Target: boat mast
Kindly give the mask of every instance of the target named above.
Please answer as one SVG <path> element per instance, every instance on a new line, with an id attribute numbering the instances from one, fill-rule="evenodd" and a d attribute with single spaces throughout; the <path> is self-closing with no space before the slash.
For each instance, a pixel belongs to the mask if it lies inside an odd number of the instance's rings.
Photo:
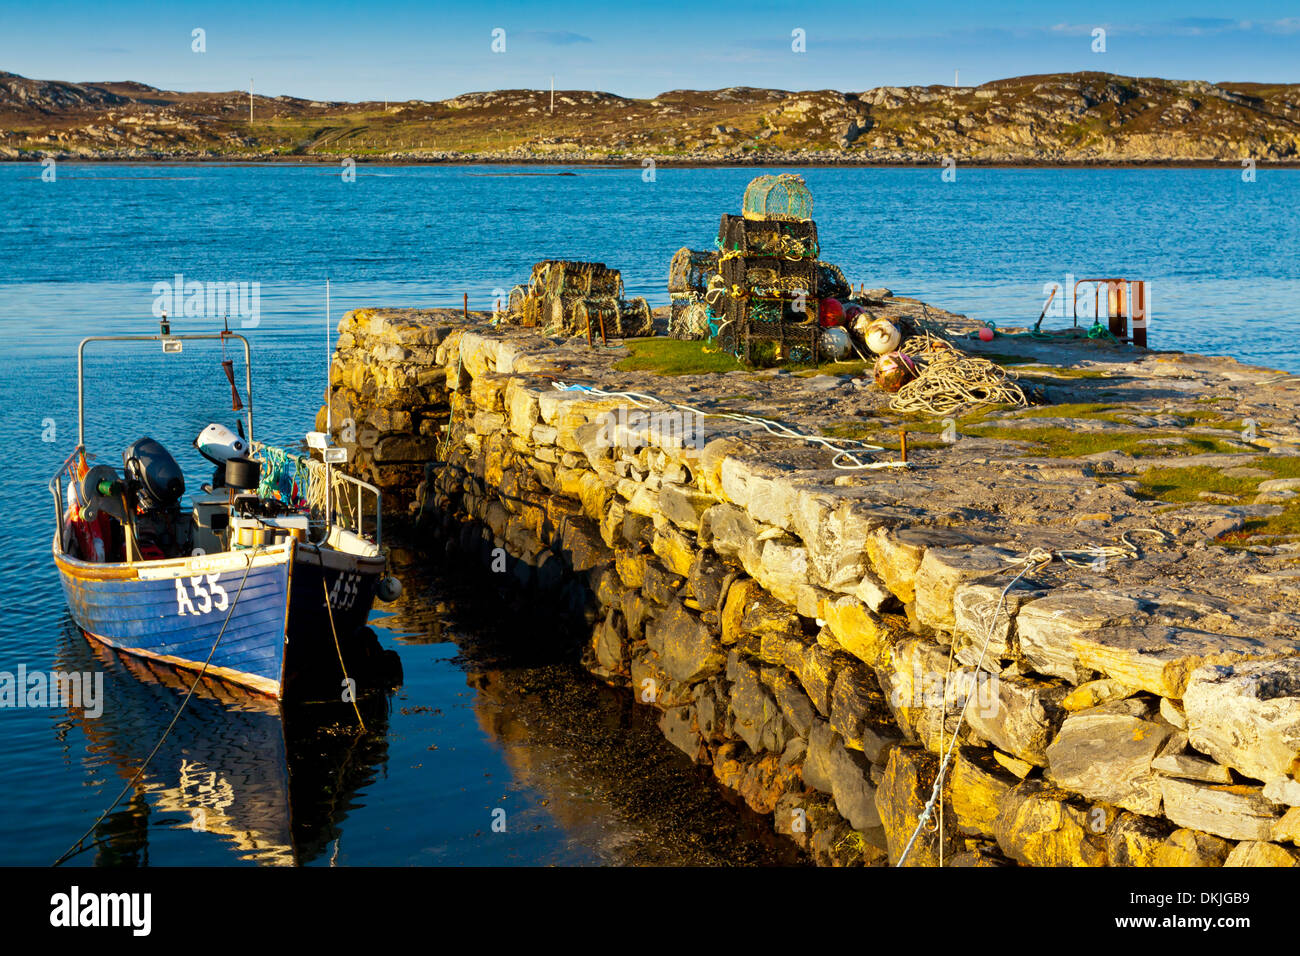
<path id="1" fill-rule="evenodd" d="M 330 281 L 327 276 L 326 285 L 326 387 L 325 395 L 327 417 L 326 440 L 327 446 L 332 444 L 332 404 L 330 391 L 331 335 Z M 332 465 L 329 461 L 329 456 L 323 452 L 321 457 L 325 458 L 326 474 L 325 507 L 325 532 L 327 541 L 332 523 Z"/>

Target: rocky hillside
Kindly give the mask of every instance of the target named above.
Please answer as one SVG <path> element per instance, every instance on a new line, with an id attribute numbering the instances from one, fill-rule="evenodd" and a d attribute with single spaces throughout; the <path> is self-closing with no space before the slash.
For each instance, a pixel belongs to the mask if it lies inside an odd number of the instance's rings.
<path id="1" fill-rule="evenodd" d="M 599 92 L 555 91 L 553 113 L 549 91 L 520 90 L 472 93 L 441 101 L 340 103 L 254 96 L 251 124 L 247 92 L 179 93 L 127 82 L 78 84 L 35 80 L 0 72 L 0 159 L 46 156 L 114 159 L 213 158 L 269 159 L 299 157 L 411 160 L 669 160 L 717 163 L 787 161 L 866 163 L 932 163 L 950 155 L 962 162 L 1010 163 L 1239 162 L 1248 156 L 1264 162 L 1300 162 L 1300 86 L 1179 81 L 1088 73 L 1041 75 L 999 80 L 976 87 L 882 87 L 859 93 L 738 88 L 709 91 L 675 90 L 645 101 Z"/>

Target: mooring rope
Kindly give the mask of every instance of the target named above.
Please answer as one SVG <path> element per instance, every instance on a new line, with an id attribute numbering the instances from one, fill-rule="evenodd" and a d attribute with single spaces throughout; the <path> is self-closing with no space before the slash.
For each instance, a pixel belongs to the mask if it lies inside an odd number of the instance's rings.
<path id="1" fill-rule="evenodd" d="M 51 865 L 56 867 L 86 849 L 83 845 L 86 839 L 117 805 L 143 774 L 172 731 L 206 671 L 215 652 L 222 639 L 241 596 L 257 555 L 261 550 L 260 546 L 254 549 L 248 561 L 241 583 L 220 630 L 202 666 L 158 742 L 114 800 L 96 819 L 80 838 Z"/>
<path id="2" fill-rule="evenodd" d="M 322 587 L 330 626 L 344 680 L 348 687 L 350 699 L 355 711 L 361 731 L 367 730 L 356 700 L 356 686 L 347 673 L 333 616 L 328 585 L 326 579 L 323 553 L 318 545 L 317 551 L 318 563 L 321 571 Z"/>
<path id="3" fill-rule="evenodd" d="M 1142 554 L 1130 535 L 1137 532 L 1154 534 L 1165 544 L 1171 539 L 1168 533 L 1158 528 L 1138 528 L 1124 531 L 1121 535 L 1119 544 L 1107 546 L 1099 545 L 1076 549 L 1049 549 L 1037 547 L 1018 557 L 1007 559 L 1013 567 L 1020 565 L 1020 570 L 1002 590 L 998 603 L 988 621 L 987 632 L 972 673 L 981 670 L 999 616 L 1002 612 L 1008 592 L 1029 572 L 1043 569 L 1057 558 L 1071 567 L 1084 568 L 1096 567 L 1096 562 L 1112 558 L 1137 559 Z M 944 700 L 940 723 L 940 750 L 944 752 L 932 790 L 915 827 L 895 866 L 903 866 L 921 831 L 927 826 L 942 791 L 942 786 L 964 723 L 972 696 L 968 688 L 952 737 L 945 751 L 942 744 L 944 732 L 942 716 L 946 715 L 946 696 L 949 677 L 945 677 Z M 942 855 L 943 833 L 939 828 L 939 847 Z M 949 678 L 951 674 L 952 650 L 950 645 Z M 1083 556 L 1092 557 L 1092 562 L 1083 560 Z"/>

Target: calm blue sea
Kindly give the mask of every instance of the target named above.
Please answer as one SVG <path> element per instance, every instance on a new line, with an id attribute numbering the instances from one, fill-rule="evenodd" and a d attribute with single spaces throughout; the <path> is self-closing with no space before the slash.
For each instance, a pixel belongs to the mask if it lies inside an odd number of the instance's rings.
<path id="1" fill-rule="evenodd" d="M 53 516 L 46 481 L 76 443 L 75 344 L 86 334 L 155 332 L 155 284 L 174 279 L 258 284 L 260 307 L 252 338 L 258 437 L 280 442 L 300 440 L 320 403 L 325 365 L 324 281 L 332 280 L 334 317 L 362 305 L 460 305 L 487 308 L 542 258 L 595 259 L 622 270 L 628 292 L 664 304 L 667 264 L 677 247 L 709 245 L 722 212 L 736 211 L 752 169 L 659 169 L 652 183 L 637 169 L 361 167 L 350 183 L 334 167 L 97 166 L 63 163 L 47 183 L 38 164 L 0 164 L 0 490 L 8 505 L 0 530 L 0 674 L 81 665 L 106 673 L 106 712 L 98 721 L 58 709 L 0 708 L 0 863 L 47 864 L 88 827 L 148 753 L 175 705 L 176 691 L 98 657 L 70 627 L 48 551 Z M 402 653 L 407 678 L 370 735 L 354 740 L 342 715 L 275 717 L 212 702 L 196 710 L 160 761 L 100 829 L 97 847 L 76 863 L 283 863 L 273 848 L 289 844 L 303 863 L 761 862 L 772 859 L 746 821 L 713 845 L 687 838 L 692 824 L 630 799 L 618 779 L 645 780 L 648 760 L 673 795 L 658 803 L 715 808 L 712 786 L 624 705 L 554 662 L 478 656 L 474 644 L 511 633 L 507 617 L 476 617 L 475 596 L 412 570 L 406 612 L 374 621 L 384 643 Z M 1151 345 L 1224 354 L 1300 373 L 1300 171 L 1261 171 L 1248 183 L 1237 170 L 958 170 L 956 182 L 943 182 L 939 170 L 807 169 L 825 258 L 840 265 L 852 282 L 880 286 L 1003 325 L 1036 319 L 1049 284 L 1089 275 L 1148 279 Z M 169 445 L 197 484 L 209 470 L 188 445 L 204 423 L 231 418 L 218 350 L 193 348 L 177 358 L 108 348 L 88 361 L 87 442 L 109 460 L 144 433 Z M 586 695 L 592 727 L 553 724 L 540 700 L 561 690 L 566 700 Z M 281 805 L 299 822 L 286 839 L 272 836 Z M 177 331 L 216 330 L 214 320 L 175 318 Z M 490 828 L 497 807 L 511 816 L 505 834 Z"/>

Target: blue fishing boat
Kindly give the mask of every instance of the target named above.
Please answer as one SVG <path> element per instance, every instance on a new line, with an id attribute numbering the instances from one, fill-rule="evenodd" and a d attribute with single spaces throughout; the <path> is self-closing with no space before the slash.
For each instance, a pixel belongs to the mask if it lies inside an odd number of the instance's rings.
<path id="1" fill-rule="evenodd" d="M 386 562 L 381 546 L 381 497 L 378 489 L 334 467 L 346 461 L 346 449 L 331 445 L 329 431 L 308 434 L 309 454 L 300 456 L 253 440 L 251 352 L 246 338 L 236 333 L 173 335 L 165 317 L 158 335 L 89 337 L 78 349 L 78 445 L 49 484 L 57 506 L 53 555 L 72 618 L 85 635 L 120 651 L 237 684 L 276 698 L 303 691 L 356 694 L 357 669 L 380 652 L 365 643 L 365 624 L 375 599 L 394 600 L 401 586 L 385 574 Z M 151 438 L 137 439 L 123 453 L 123 468 L 94 463 L 85 446 L 85 352 L 91 344 L 109 342 L 159 343 L 165 353 L 177 353 L 193 340 L 220 340 L 223 354 L 228 343 L 243 343 L 246 405 L 240 397 L 230 359 L 221 362 L 231 388 L 233 410 L 244 412 L 235 432 L 216 422 L 203 429 L 193 444 L 216 467 L 210 484 L 186 498 L 185 476 L 167 449 Z"/>

